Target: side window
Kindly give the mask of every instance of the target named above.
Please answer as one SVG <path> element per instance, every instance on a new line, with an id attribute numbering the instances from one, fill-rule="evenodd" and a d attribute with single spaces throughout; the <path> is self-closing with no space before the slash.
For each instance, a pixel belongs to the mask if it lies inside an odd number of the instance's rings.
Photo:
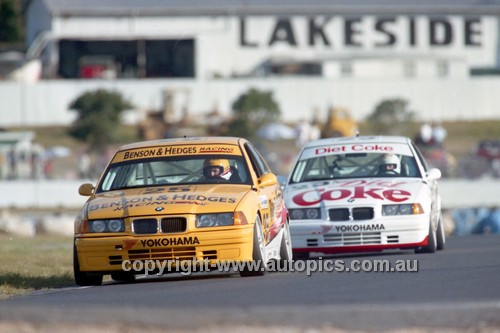
<path id="1" fill-rule="evenodd" d="M 419 160 L 420 160 L 425 172 L 427 172 L 429 168 L 425 159 L 420 151 L 417 146 L 412 143 L 412 146 L 417 154 Z"/>
<path id="2" fill-rule="evenodd" d="M 271 171 L 269 167 L 265 161 L 262 156 L 257 150 L 255 147 L 251 146 L 251 149 L 253 149 L 255 153 L 255 155 L 259 164 L 262 165 L 263 169 L 264 169 L 264 173 L 271 173 Z"/>
<path id="3" fill-rule="evenodd" d="M 260 156 L 256 151 L 251 145 L 247 143 L 245 146 L 246 151 L 249 156 L 250 159 L 253 167 L 258 177 L 260 177 L 267 172 L 269 172 L 267 165 L 265 164 Z"/>

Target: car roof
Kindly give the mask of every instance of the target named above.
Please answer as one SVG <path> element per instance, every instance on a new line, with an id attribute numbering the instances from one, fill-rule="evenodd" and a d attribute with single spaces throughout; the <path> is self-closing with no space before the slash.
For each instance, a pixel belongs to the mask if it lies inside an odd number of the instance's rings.
<path id="1" fill-rule="evenodd" d="M 344 137 L 328 138 L 312 141 L 308 143 L 304 146 L 304 149 L 316 147 L 320 147 L 330 145 L 346 144 L 367 143 L 379 144 L 382 143 L 389 143 L 398 144 L 404 143 L 408 144 L 411 140 L 409 138 L 402 136 L 355 136 L 353 137 Z"/>
<path id="2" fill-rule="evenodd" d="M 147 141 L 138 142 L 124 145 L 119 148 L 118 151 L 140 148 L 151 147 L 158 147 L 174 145 L 208 144 L 206 145 L 217 144 L 222 144 L 239 145 L 240 141 L 245 140 L 241 138 L 235 137 L 187 137 L 185 138 L 176 138 L 166 139 Z"/>

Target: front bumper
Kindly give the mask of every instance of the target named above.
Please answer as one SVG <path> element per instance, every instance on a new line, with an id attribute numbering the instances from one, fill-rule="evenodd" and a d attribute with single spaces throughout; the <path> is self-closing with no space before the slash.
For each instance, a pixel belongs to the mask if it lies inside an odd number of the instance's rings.
<path id="1" fill-rule="evenodd" d="M 396 249 L 415 248 L 427 245 L 429 229 L 429 218 L 428 214 L 406 216 L 388 217 L 362 221 L 351 221 L 333 222 L 326 220 L 290 220 L 290 229 L 293 251 L 300 252 L 341 253 L 352 252 L 361 252 L 378 251 L 386 249 Z"/>
<path id="2" fill-rule="evenodd" d="M 252 261 L 253 235 L 253 225 L 246 225 L 234 228 L 222 230 L 198 231 L 179 234 L 160 234 L 135 236 L 83 237 L 75 237 L 75 245 L 81 272 L 106 272 L 121 271 L 123 260 L 177 260 L 208 260 L 212 263 L 216 261 Z"/>

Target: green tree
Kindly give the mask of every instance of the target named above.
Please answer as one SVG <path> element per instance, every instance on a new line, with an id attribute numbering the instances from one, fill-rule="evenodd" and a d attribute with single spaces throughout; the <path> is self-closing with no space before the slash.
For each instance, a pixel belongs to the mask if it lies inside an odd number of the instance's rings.
<path id="1" fill-rule="evenodd" d="M 18 42 L 21 37 L 19 20 L 19 16 L 16 10 L 13 0 L 0 0 L 0 42 Z"/>
<path id="2" fill-rule="evenodd" d="M 101 89 L 89 92 L 86 92 L 71 103 L 70 108 L 76 110 L 78 116 L 70 129 L 70 135 L 89 144 L 91 149 L 98 151 L 104 149 L 105 145 L 116 142 L 120 139 L 121 127 L 120 116 L 123 111 L 133 107 L 129 102 L 124 99 L 120 93 Z"/>
<path id="3" fill-rule="evenodd" d="M 252 88 L 243 94 L 233 103 L 232 107 L 234 118 L 229 125 L 229 134 L 231 135 L 249 138 L 253 138 L 257 130 L 265 124 L 276 121 L 280 118 L 280 110 L 278 105 L 274 99 L 271 92 L 262 91 Z"/>
<path id="4" fill-rule="evenodd" d="M 385 100 L 378 104 L 375 109 L 367 118 L 368 123 L 375 134 L 392 135 L 401 135 L 407 132 L 409 127 L 415 118 L 415 113 L 408 108 L 408 102 L 403 99 L 388 99 L 390 100 Z"/>

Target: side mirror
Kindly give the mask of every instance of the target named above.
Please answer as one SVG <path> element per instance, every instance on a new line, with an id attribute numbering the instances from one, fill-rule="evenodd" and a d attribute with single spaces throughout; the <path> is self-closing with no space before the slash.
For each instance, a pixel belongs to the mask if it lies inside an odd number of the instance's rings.
<path id="1" fill-rule="evenodd" d="M 278 183 L 277 177 L 273 174 L 271 173 L 267 173 L 263 175 L 258 179 L 258 183 L 260 187 L 265 187 L 275 185 Z"/>
<path id="2" fill-rule="evenodd" d="M 427 173 L 427 178 L 430 180 L 436 180 L 440 179 L 442 175 L 440 170 L 436 168 L 431 168 Z"/>
<path id="3" fill-rule="evenodd" d="M 80 186 L 78 191 L 80 195 L 85 196 L 90 196 L 95 193 L 94 192 L 95 189 L 93 185 L 89 183 L 85 183 Z"/>

